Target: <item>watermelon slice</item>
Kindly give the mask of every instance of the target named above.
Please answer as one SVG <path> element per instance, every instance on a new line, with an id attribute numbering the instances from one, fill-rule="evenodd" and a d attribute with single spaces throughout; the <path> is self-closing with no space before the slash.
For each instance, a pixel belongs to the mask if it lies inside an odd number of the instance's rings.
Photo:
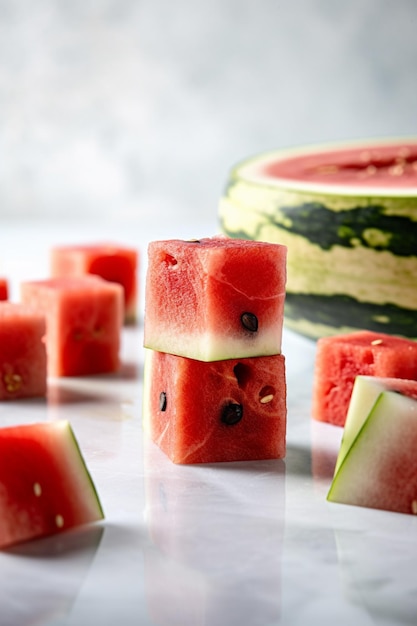
<path id="1" fill-rule="evenodd" d="M 144 344 L 146 348 L 199 360 L 208 361 L 279 354 L 281 350 L 282 328 L 286 273 L 286 248 L 280 245 L 234 240 L 223 237 L 215 237 L 192 241 L 172 240 L 151 242 L 148 249 L 149 260 L 146 284 L 146 309 L 144 329 Z"/>
<path id="2" fill-rule="evenodd" d="M 137 315 L 138 278 L 137 274 L 139 254 L 137 249 L 116 244 L 106 243 L 97 243 L 88 245 L 75 245 L 57 246 L 51 249 L 50 261 L 52 277 L 75 276 L 81 276 L 87 274 L 97 275 L 109 281 L 122 284 L 124 292 L 124 318 L 126 323 L 135 322 Z"/>
<path id="3" fill-rule="evenodd" d="M 29 397 L 45 396 L 47 388 L 47 359 L 44 339 L 45 333 L 45 316 L 21 304 L 3 301 L 0 304 L 0 399 L 5 400 Z"/>
<path id="4" fill-rule="evenodd" d="M 417 400 L 417 381 L 393 378 L 384 378 L 368 376 L 357 376 L 354 383 L 342 437 L 341 445 L 336 464 L 335 471 L 336 473 L 343 460 L 370 412 L 378 397 L 383 391 L 395 391 L 402 394 Z"/>
<path id="5" fill-rule="evenodd" d="M 70 424 L 65 421 L 50 422 L 9 427 L 0 429 L 0 547 L 3 548 L 19 542 L 54 534 L 76 526 L 100 520 L 104 517 L 100 502 L 93 483 L 82 456 Z"/>
<path id="6" fill-rule="evenodd" d="M 76 376 L 115 372 L 119 369 L 120 363 L 119 355 L 123 317 L 123 288 L 118 283 L 112 283 L 95 276 L 70 277 L 25 282 L 21 284 L 21 296 L 23 302 L 46 316 L 47 324 L 46 340 L 48 364 L 48 375 L 53 376 Z"/>
<path id="7" fill-rule="evenodd" d="M 393 391 L 384 391 L 379 396 L 349 449 L 346 453 L 334 478 L 327 497 L 329 501 L 410 514 L 417 514 L 417 400 Z"/>
<path id="8" fill-rule="evenodd" d="M 285 361 L 283 355 L 205 362 L 146 349 L 144 381 L 144 429 L 173 462 L 187 464 L 279 458 L 285 457 L 286 413 Z"/>
<path id="9" fill-rule="evenodd" d="M 339 426 L 344 426 L 354 383 L 355 377 L 359 375 L 417 380 L 417 342 L 407 339 L 369 331 L 358 331 L 358 332 L 320 338 L 317 343 L 313 388 L 312 415 L 314 419 Z"/>

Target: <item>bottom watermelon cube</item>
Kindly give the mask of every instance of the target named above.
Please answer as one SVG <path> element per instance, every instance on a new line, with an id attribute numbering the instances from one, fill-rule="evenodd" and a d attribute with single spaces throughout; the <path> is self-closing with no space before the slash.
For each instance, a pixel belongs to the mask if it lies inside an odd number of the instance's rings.
<path id="1" fill-rule="evenodd" d="M 286 395 L 285 360 L 283 355 L 205 362 L 156 351 L 146 350 L 144 381 L 144 430 L 148 432 L 151 438 L 174 463 L 187 464 L 284 458 L 286 449 Z"/>
<path id="2" fill-rule="evenodd" d="M 359 375 L 417 380 L 417 342 L 413 340 L 370 331 L 360 331 L 341 335 L 320 338 L 317 343 L 313 390 L 312 415 L 314 419 L 339 426 L 344 426 L 355 378 Z"/>
<path id="3" fill-rule="evenodd" d="M 98 496 L 71 427 L 67 421 L 58 421 L 1 428 L 0 433 L 0 548 L 32 539 L 57 533 L 76 526 L 100 520 L 104 517 Z"/>

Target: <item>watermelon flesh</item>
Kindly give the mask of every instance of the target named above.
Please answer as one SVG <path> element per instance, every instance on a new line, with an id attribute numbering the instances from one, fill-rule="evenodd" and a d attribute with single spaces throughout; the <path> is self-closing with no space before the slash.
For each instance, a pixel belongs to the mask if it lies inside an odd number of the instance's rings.
<path id="1" fill-rule="evenodd" d="M 417 381 L 394 378 L 384 378 L 368 376 L 357 376 L 354 383 L 349 405 L 340 448 L 335 469 L 336 473 L 354 440 L 362 427 L 367 417 L 380 394 L 385 391 L 394 391 L 415 399 L 417 401 Z"/>
<path id="2" fill-rule="evenodd" d="M 47 388 L 47 357 L 44 339 L 46 326 L 44 315 L 34 311 L 22 304 L 3 301 L 0 304 L 0 400 L 45 396 Z"/>
<path id="3" fill-rule="evenodd" d="M 417 514 L 417 400 L 393 391 L 384 391 L 378 397 L 363 425 L 343 459 L 334 478 L 327 497 L 329 501 L 410 514 Z"/>
<path id="4" fill-rule="evenodd" d="M 417 380 L 417 342 L 408 339 L 370 331 L 359 331 L 357 332 L 320 338 L 317 343 L 313 387 L 312 415 L 314 419 L 339 426 L 344 426 L 351 397 L 354 381 L 358 375 Z"/>
<path id="5" fill-rule="evenodd" d="M 144 429 L 154 441 L 174 463 L 188 464 L 280 458 L 285 457 L 286 425 L 286 400 L 285 361 L 282 355 L 206 362 L 146 349 L 144 381 Z"/>
<path id="6" fill-rule="evenodd" d="M 94 244 L 57 246 L 52 248 L 50 256 L 51 277 L 82 276 L 86 274 L 93 274 L 111 282 L 115 282 L 122 285 L 124 296 L 124 319 L 126 323 L 134 322 L 137 316 L 138 298 L 138 272 L 139 254 L 137 249 L 116 244 L 106 243 L 98 243 Z"/>
<path id="7" fill-rule="evenodd" d="M 49 376 L 77 376 L 116 372 L 120 365 L 119 353 L 121 340 L 121 329 L 123 321 L 123 289 L 120 284 L 112 283 L 98 277 L 83 276 L 51 279 L 36 281 L 28 281 L 21 284 L 21 298 L 23 303 L 46 316 L 46 337 L 48 372 Z"/>
<path id="8" fill-rule="evenodd" d="M 381 142 L 370 143 L 366 145 L 337 148 L 332 147 L 315 150 L 311 153 L 306 149 L 304 154 L 292 155 L 288 153 L 282 157 L 265 162 L 260 172 L 266 177 L 309 183 L 321 183 L 327 185 L 344 185 L 352 187 L 368 187 L 372 186 L 389 190 L 403 188 L 408 190 L 413 187 L 417 191 L 417 144 L 413 141 L 407 141 L 390 144 L 385 144 Z"/>
<path id="9" fill-rule="evenodd" d="M 4 548 L 13 544 L 48 535 L 52 535 L 73 527 L 97 521 L 104 517 L 98 496 L 71 427 L 67 421 L 50 422 L 9 427 L 0 429 L 0 548 Z"/>
<path id="10" fill-rule="evenodd" d="M 148 249 L 148 267 L 146 285 L 146 311 L 144 327 L 144 344 L 146 348 L 204 361 L 212 361 L 279 354 L 281 350 L 282 329 L 286 274 L 286 247 L 278 244 L 234 240 L 223 237 L 215 237 L 190 241 L 174 240 L 150 242 Z"/>

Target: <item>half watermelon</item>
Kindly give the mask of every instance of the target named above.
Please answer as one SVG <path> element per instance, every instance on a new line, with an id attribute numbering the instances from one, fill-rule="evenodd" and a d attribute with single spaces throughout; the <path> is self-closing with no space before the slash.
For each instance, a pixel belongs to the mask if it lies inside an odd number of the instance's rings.
<path id="1" fill-rule="evenodd" d="M 281 243 L 288 247 L 288 273 L 285 318 L 287 326 L 300 333 L 315 339 L 321 336 L 364 329 L 417 338 L 417 292 L 415 285 L 417 266 L 417 138 L 370 140 L 333 145 L 301 147 L 261 154 L 238 164 L 231 170 L 219 208 L 219 215 L 223 232 L 232 237 Z"/>

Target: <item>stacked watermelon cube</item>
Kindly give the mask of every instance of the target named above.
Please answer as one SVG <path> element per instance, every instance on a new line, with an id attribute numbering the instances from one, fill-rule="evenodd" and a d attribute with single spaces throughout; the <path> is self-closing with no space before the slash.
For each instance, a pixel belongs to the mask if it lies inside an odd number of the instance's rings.
<path id="1" fill-rule="evenodd" d="M 214 237 L 191 241 L 175 240 L 157 241 L 149 243 L 145 306 L 144 345 L 146 349 L 144 380 L 144 429 L 174 463 L 202 463 L 282 458 L 285 454 L 286 430 L 286 395 L 285 362 L 281 347 L 286 277 L 286 247 L 278 244 Z"/>

